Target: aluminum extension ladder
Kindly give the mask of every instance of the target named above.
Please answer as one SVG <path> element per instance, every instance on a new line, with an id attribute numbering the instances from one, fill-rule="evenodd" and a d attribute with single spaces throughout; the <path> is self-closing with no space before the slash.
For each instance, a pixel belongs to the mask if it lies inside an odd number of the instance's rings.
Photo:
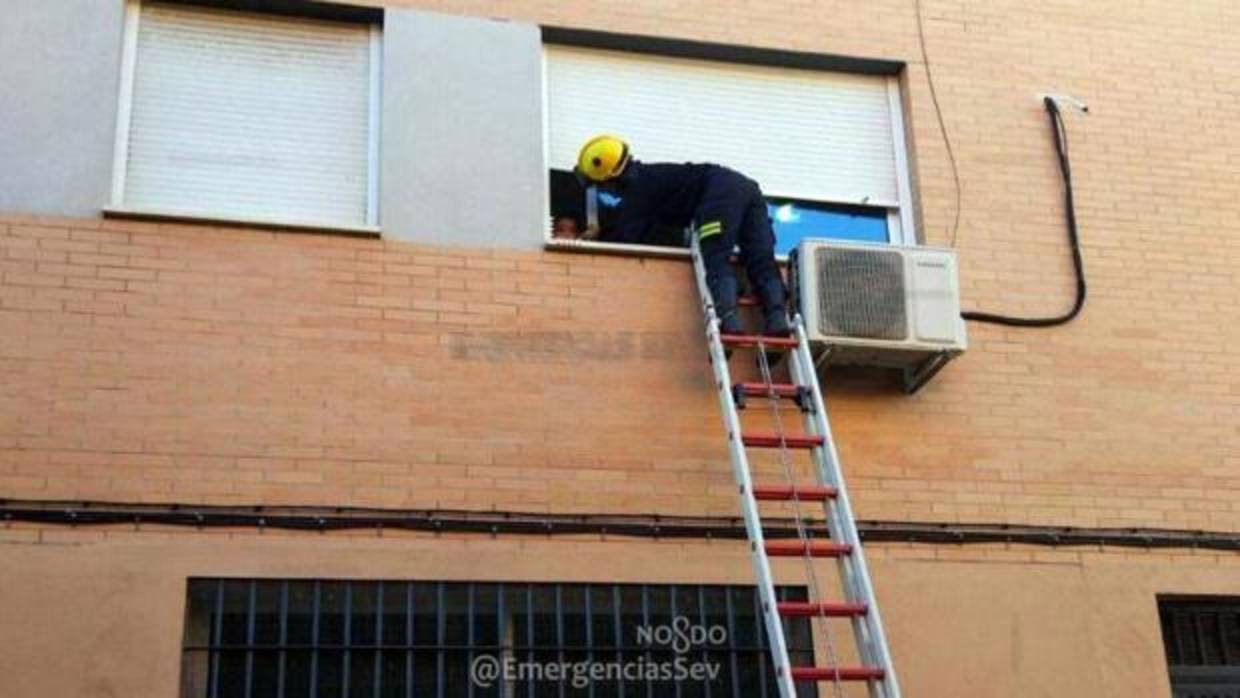
<path id="1" fill-rule="evenodd" d="M 843 696 L 843 682 L 865 682 L 870 698 L 899 698 L 900 692 L 840 467 L 802 318 L 794 316 L 795 337 L 781 338 L 744 335 L 722 335 L 706 281 L 706 272 L 695 233 L 690 245 L 714 375 L 747 534 L 780 698 L 796 698 L 796 682 L 829 682 L 836 697 Z M 816 639 L 824 633 L 829 666 L 791 666 L 783 625 L 783 617 L 811 618 Z M 769 560 L 772 556 L 804 558 L 810 595 L 808 602 L 777 601 Z M 779 501 L 794 505 L 797 538 L 765 540 L 758 502 Z M 753 484 L 747 448 L 778 449 L 785 482 Z M 762 382 L 732 383 L 728 359 L 730 348 L 756 348 Z M 742 430 L 739 409 L 744 409 L 747 396 L 766 400 L 771 410 L 773 432 L 758 433 Z M 859 666 L 840 666 L 827 620 L 833 618 L 848 618 Z M 835 557 L 844 599 L 832 601 L 822 598 L 814 558 Z M 814 540 L 800 510 L 802 503 L 822 504 L 829 540 Z M 812 457 L 815 483 L 798 482 L 787 456 L 793 450 L 808 450 Z M 791 435 L 782 432 L 781 400 L 793 400 L 801 409 L 804 433 Z M 787 350 L 791 384 L 776 384 L 771 378 L 771 360 L 768 350 Z"/>

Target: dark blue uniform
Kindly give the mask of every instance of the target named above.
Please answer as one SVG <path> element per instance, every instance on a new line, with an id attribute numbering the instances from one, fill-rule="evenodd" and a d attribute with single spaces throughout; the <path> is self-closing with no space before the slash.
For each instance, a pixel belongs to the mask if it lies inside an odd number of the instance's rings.
<path id="1" fill-rule="evenodd" d="M 681 164 L 661 163 L 647 164 L 632 160 L 618 178 L 600 187 L 600 218 L 603 241 L 654 244 L 653 236 L 660 227 L 694 228 L 699 236 L 708 282 L 725 333 L 739 332 L 736 314 L 737 281 L 728 260 L 733 248 L 739 245 L 747 274 L 767 318 L 767 332 L 786 335 L 788 328 L 784 304 L 784 287 L 774 257 L 775 240 L 764 198 L 757 183 L 738 172 L 719 165 L 687 163 Z"/>

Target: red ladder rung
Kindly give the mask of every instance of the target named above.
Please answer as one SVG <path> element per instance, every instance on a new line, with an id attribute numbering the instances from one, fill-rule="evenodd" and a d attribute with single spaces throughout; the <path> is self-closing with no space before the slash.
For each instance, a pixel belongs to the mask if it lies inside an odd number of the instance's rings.
<path id="1" fill-rule="evenodd" d="M 794 681 L 810 682 L 831 681 L 861 681 L 882 680 L 885 675 L 884 669 L 873 667 L 791 667 L 791 673 Z"/>
<path id="2" fill-rule="evenodd" d="M 742 434 L 742 442 L 746 447 L 778 448 L 782 445 L 787 448 L 811 448 L 823 445 L 825 439 L 820 435 L 781 435 L 773 433 L 754 433 Z"/>
<path id="3" fill-rule="evenodd" d="M 775 397 L 796 399 L 801 395 L 801 387 L 793 384 L 768 384 L 760 382 L 741 382 L 736 384 L 740 392 L 746 396 L 769 397 L 773 393 Z"/>
<path id="4" fill-rule="evenodd" d="M 793 337 L 768 337 L 760 335 L 740 335 L 725 334 L 720 336 L 723 345 L 737 347 L 762 346 L 768 348 L 794 348 L 798 346 L 798 340 Z"/>
<path id="5" fill-rule="evenodd" d="M 837 557 L 851 553 L 852 545 L 821 541 L 807 541 L 799 540 L 780 540 L 766 541 L 764 547 L 768 556 L 779 557 L 808 556 L 813 557 Z"/>
<path id="6" fill-rule="evenodd" d="M 753 490 L 754 497 L 759 500 L 768 501 L 789 501 L 795 499 L 801 501 L 825 501 L 837 495 L 837 490 L 833 487 L 822 485 L 754 485 Z"/>
<path id="7" fill-rule="evenodd" d="M 864 603 L 832 602 L 821 603 L 805 602 L 780 602 L 776 604 L 778 613 L 782 616 L 791 617 L 852 617 L 865 615 L 868 611 L 868 606 Z"/>

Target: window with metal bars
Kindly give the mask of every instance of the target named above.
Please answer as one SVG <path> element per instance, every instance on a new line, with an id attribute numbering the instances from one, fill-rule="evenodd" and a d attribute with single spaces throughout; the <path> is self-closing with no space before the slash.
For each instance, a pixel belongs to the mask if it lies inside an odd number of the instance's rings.
<path id="1" fill-rule="evenodd" d="M 1240 698 L 1240 598 L 1201 598 L 1167 597 L 1158 600 L 1162 633 L 1174 698 Z"/>
<path id="2" fill-rule="evenodd" d="M 551 584 L 308 580 L 190 579 L 186 609 L 181 692 L 182 698 L 423 698 L 428 696 L 472 698 L 531 698 L 573 696 L 596 698 L 729 698 L 778 696 L 754 587 L 704 585 Z M 593 679 L 580 683 L 569 680 L 498 680 L 487 686 L 473 680 L 470 668 L 481 658 L 537 665 L 592 663 L 638 666 L 682 661 L 719 667 L 713 678 L 698 681 Z M 725 631 L 682 652 L 638 630 L 675 625 L 679 617 L 691 625 Z M 813 665 L 815 652 L 808 619 L 786 619 L 785 632 L 793 665 Z M 779 588 L 779 600 L 807 600 L 804 587 Z M 816 686 L 804 685 L 800 696 L 817 696 Z"/>

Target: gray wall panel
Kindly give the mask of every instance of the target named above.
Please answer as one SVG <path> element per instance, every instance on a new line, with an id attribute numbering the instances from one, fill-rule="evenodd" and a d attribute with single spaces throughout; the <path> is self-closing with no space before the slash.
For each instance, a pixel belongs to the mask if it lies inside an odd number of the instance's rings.
<path id="1" fill-rule="evenodd" d="M 123 28 L 124 3 L 120 0 L 5 0 L 0 28 L 0 210 L 83 216 L 96 216 L 109 198 Z"/>
<path id="2" fill-rule="evenodd" d="M 437 244 L 534 248 L 542 244 L 546 223 L 543 155 L 541 35 L 537 26 L 511 22 L 457 17 L 390 8 L 385 13 L 381 158 L 381 226 L 387 238 Z"/>

